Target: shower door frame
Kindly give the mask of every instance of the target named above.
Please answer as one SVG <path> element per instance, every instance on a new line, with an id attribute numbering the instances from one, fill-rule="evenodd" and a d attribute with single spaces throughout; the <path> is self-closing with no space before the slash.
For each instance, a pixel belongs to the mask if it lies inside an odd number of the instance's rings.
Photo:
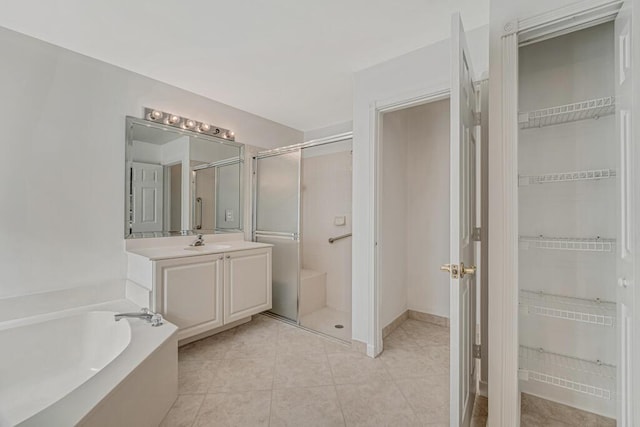
<path id="1" fill-rule="evenodd" d="M 353 132 L 350 131 L 323 138 L 316 139 L 301 143 L 258 152 L 253 158 L 252 193 L 252 216 L 251 237 L 252 241 L 256 241 L 258 235 L 274 237 L 284 237 L 284 235 L 277 233 L 270 234 L 257 230 L 258 194 L 258 159 L 263 158 L 277 156 L 297 151 L 300 151 L 300 161 L 298 167 L 298 189 L 299 193 L 298 202 L 298 231 L 292 239 L 298 241 L 297 302 L 295 321 L 273 312 L 267 312 L 281 319 L 294 324 L 299 327 L 324 336 L 328 336 L 327 335 L 315 330 L 307 328 L 301 325 L 299 312 L 300 306 L 300 273 L 302 269 L 301 248 L 303 236 L 301 230 L 301 223 L 302 197 L 301 193 L 302 177 L 302 150 L 308 148 L 340 142 L 348 140 L 353 140 Z M 351 313 L 353 313 L 353 307 L 351 307 Z"/>

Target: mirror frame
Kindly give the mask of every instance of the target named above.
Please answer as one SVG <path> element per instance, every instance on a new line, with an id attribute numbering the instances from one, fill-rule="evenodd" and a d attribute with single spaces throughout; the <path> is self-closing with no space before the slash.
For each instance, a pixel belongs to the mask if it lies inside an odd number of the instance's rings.
<path id="1" fill-rule="evenodd" d="M 180 236 L 202 234 L 212 234 L 239 233 L 244 232 L 245 190 L 245 145 L 241 143 L 222 138 L 202 134 L 194 131 L 186 130 L 164 125 L 160 123 L 152 122 L 134 117 L 126 116 L 125 133 L 125 178 L 124 197 L 125 201 L 124 208 L 124 239 L 134 239 L 162 237 Z M 132 200 L 132 196 L 130 192 L 131 184 L 131 177 L 129 172 L 131 168 L 132 159 L 133 129 L 133 125 L 140 125 L 191 137 L 198 138 L 203 140 L 239 148 L 239 185 L 240 189 L 239 194 L 240 208 L 238 213 L 240 228 L 236 229 L 214 230 L 181 230 L 177 232 L 166 231 L 149 233 L 154 235 L 146 236 L 134 236 L 130 228 L 130 212 Z M 190 199 L 192 199 L 193 193 L 196 190 L 192 188 Z M 194 200 L 189 200 L 192 205 Z M 194 172 L 193 167 L 190 172 Z M 192 222 L 193 218 L 189 220 Z"/>

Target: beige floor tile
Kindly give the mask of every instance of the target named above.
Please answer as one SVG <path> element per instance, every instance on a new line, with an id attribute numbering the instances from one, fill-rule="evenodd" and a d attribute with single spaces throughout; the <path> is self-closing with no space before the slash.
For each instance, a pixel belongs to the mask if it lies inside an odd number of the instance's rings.
<path id="1" fill-rule="evenodd" d="M 389 381 L 391 378 L 383 362 L 379 358 L 375 359 L 353 352 L 349 353 L 341 353 L 329 354 L 328 357 L 335 384 L 354 384 L 372 381 Z"/>
<path id="2" fill-rule="evenodd" d="M 429 347 L 422 347 L 418 349 L 410 348 L 393 348 L 387 349 L 380 355 L 380 359 L 384 362 L 391 376 L 396 379 L 409 378 L 414 378 L 427 376 L 449 374 L 449 351 L 448 347 L 440 346 L 433 346 Z"/>
<path id="3" fill-rule="evenodd" d="M 521 395 L 521 411 L 523 415 L 529 415 L 543 417 L 548 423 L 552 422 L 559 426 L 563 425 L 577 427 L 586 427 L 590 426 L 597 427 L 603 418 L 595 414 L 577 409 L 569 406 L 554 402 L 524 393 Z"/>
<path id="4" fill-rule="evenodd" d="M 476 395 L 476 397 L 472 414 L 475 417 L 486 417 L 488 414 L 488 400 L 486 396 Z"/>
<path id="5" fill-rule="evenodd" d="M 327 385 L 333 385 L 333 380 L 331 371 L 327 357 L 324 353 L 320 354 L 286 354 L 278 355 L 276 362 L 274 382 L 274 388 L 301 387 L 305 387 Z"/>
<path id="6" fill-rule="evenodd" d="M 277 354 L 292 354 L 315 353 L 320 353 L 325 354 L 324 345 L 324 339 L 312 333 L 293 327 L 293 329 L 280 330 L 278 335 L 277 350 Z"/>
<path id="7" fill-rule="evenodd" d="M 521 413 L 520 423 L 521 427 L 546 427 L 547 419 L 539 414 L 525 413 Z"/>
<path id="8" fill-rule="evenodd" d="M 269 342 L 245 341 L 235 341 L 231 343 L 224 357 L 225 359 L 248 358 L 262 358 L 274 360 L 276 355 L 277 348 L 275 339 Z"/>
<path id="9" fill-rule="evenodd" d="M 278 334 L 279 326 L 277 321 L 268 317 L 259 315 L 260 316 L 254 316 L 251 322 L 239 326 L 235 328 L 236 332 L 235 339 L 236 342 L 252 343 L 275 343 Z"/>
<path id="10" fill-rule="evenodd" d="M 420 424 L 410 406 L 397 386 L 392 382 L 372 382 L 363 384 L 351 385 L 337 385 L 338 398 L 341 405 L 347 426 L 416 426 Z"/>
<path id="11" fill-rule="evenodd" d="M 324 349 L 327 354 L 342 353 L 348 353 L 355 352 L 351 345 L 352 344 L 337 342 L 332 340 L 324 340 Z"/>
<path id="12" fill-rule="evenodd" d="M 440 375 L 413 379 L 409 379 L 397 380 L 396 383 L 420 420 L 425 423 L 440 423 L 449 421 L 449 375 Z"/>
<path id="13" fill-rule="evenodd" d="M 383 339 L 383 346 L 385 349 L 394 348 L 417 348 L 421 347 L 416 339 L 408 334 L 406 331 L 399 327 Z"/>
<path id="14" fill-rule="evenodd" d="M 398 328 L 404 331 L 420 345 L 425 346 L 433 346 L 431 345 L 444 346 L 449 345 L 450 337 L 449 328 L 429 323 L 411 319 L 409 319 Z"/>
<path id="15" fill-rule="evenodd" d="M 293 427 L 303 426 L 307 427 L 334 426 L 344 426 L 345 424 L 340 406 L 338 402 L 336 390 L 333 386 L 324 386 L 320 387 L 298 388 L 274 390 L 270 427 L 288 426 Z"/>
<path id="16" fill-rule="evenodd" d="M 178 353 L 179 360 L 183 361 L 196 360 L 205 360 L 220 359 L 224 358 L 226 353 L 234 341 L 235 332 L 233 329 L 180 347 Z"/>
<path id="17" fill-rule="evenodd" d="M 196 395 L 180 395 L 162 422 L 160 427 L 190 427 L 193 423 L 204 399 L 205 395 L 200 394 Z"/>
<path id="18" fill-rule="evenodd" d="M 243 359 L 230 359 L 222 361 L 210 383 L 209 393 L 230 392 L 257 390 L 271 390 L 273 384 L 275 360 L 259 358 Z"/>
<path id="19" fill-rule="evenodd" d="M 269 422 L 271 399 L 271 391 L 250 391 L 252 392 L 232 393 L 219 393 L 206 395 L 194 425 L 200 427 L 210 426 L 223 427 L 228 427 L 249 426 L 253 427 L 268 426 Z"/>
<path id="20" fill-rule="evenodd" d="M 479 416 L 475 417 L 474 415 L 471 420 L 471 426 L 469 427 L 486 427 L 487 420 L 487 416 Z"/>
<path id="21" fill-rule="evenodd" d="M 178 390 L 179 394 L 191 394 L 206 393 L 215 374 L 217 368 L 224 362 L 221 360 L 193 360 L 191 361 L 182 361 L 178 363 Z"/>

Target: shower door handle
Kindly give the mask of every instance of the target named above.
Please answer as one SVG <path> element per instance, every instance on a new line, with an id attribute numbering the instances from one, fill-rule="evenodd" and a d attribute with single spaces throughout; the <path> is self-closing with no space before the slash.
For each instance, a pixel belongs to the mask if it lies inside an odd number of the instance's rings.
<path id="1" fill-rule="evenodd" d="M 195 214 L 196 218 L 196 222 L 195 229 L 201 229 L 202 227 L 203 207 L 202 198 L 197 196 L 196 201 L 196 210 Z"/>

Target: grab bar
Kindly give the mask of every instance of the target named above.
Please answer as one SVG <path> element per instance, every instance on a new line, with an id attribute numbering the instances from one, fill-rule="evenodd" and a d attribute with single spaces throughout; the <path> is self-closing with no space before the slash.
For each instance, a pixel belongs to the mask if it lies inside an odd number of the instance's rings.
<path id="1" fill-rule="evenodd" d="M 197 197 L 196 200 L 196 224 L 195 228 L 197 229 L 201 229 L 202 227 L 203 208 L 202 199 L 201 197 Z M 198 211 L 199 213 L 199 219 L 198 216 Z"/>
<path id="2" fill-rule="evenodd" d="M 342 239 L 353 236 L 352 235 L 352 233 L 347 233 L 349 234 L 346 234 L 334 237 L 328 239 L 328 242 L 331 244 L 336 241 Z"/>

